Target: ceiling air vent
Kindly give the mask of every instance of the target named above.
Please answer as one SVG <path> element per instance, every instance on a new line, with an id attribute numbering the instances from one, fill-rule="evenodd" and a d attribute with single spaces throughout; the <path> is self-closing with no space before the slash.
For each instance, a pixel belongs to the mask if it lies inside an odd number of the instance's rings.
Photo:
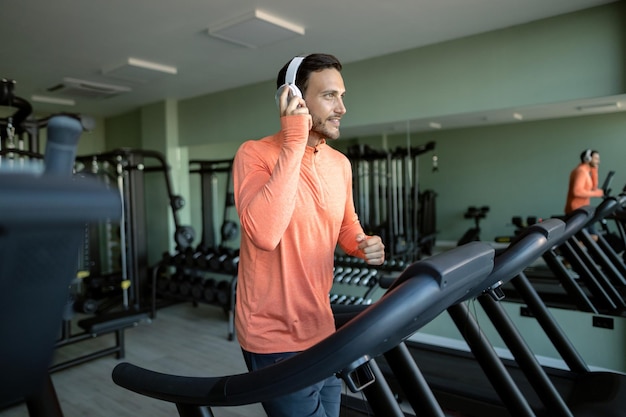
<path id="1" fill-rule="evenodd" d="M 47 92 L 57 95 L 61 95 L 69 97 L 95 99 L 107 98 L 132 91 L 129 87 L 121 86 L 100 83 L 65 77 L 63 82 L 47 89 Z"/>

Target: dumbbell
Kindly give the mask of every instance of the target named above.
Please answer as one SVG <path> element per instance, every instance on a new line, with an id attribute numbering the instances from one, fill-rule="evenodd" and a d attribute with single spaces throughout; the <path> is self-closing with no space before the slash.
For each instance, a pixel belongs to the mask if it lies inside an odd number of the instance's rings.
<path id="1" fill-rule="evenodd" d="M 203 290 L 203 298 L 205 302 L 211 303 L 215 302 L 216 297 L 215 282 L 213 279 L 207 279 L 204 281 Z"/>
<path id="2" fill-rule="evenodd" d="M 203 299 L 204 287 L 205 283 L 202 278 L 198 277 L 197 276 L 193 283 L 190 290 L 191 297 L 195 300 L 199 300 Z"/>
<path id="3" fill-rule="evenodd" d="M 359 283 L 366 275 L 370 273 L 370 270 L 366 268 L 361 268 L 358 273 L 352 275 L 348 281 L 347 280 L 346 284 L 355 285 L 359 285 Z"/>
<path id="4" fill-rule="evenodd" d="M 230 298 L 230 284 L 227 280 L 223 280 L 218 283 L 216 287 L 217 303 L 223 306 L 228 306 Z"/>
<path id="5" fill-rule="evenodd" d="M 80 313 L 93 314 L 97 312 L 99 306 L 102 302 L 102 300 L 99 301 L 91 298 L 77 298 L 72 304 L 73 311 L 79 312 Z"/>
<path id="6" fill-rule="evenodd" d="M 198 267 L 199 259 L 204 256 L 205 250 L 200 243 L 195 250 L 190 247 L 185 249 L 185 262 L 188 267 Z"/>
<path id="7" fill-rule="evenodd" d="M 182 251 L 179 250 L 174 254 L 173 259 L 173 264 L 176 266 L 184 266 L 186 263 L 186 255 L 184 250 Z"/>
<path id="8" fill-rule="evenodd" d="M 334 261 L 337 264 L 341 264 L 345 262 L 344 256 L 336 255 L 335 254 Z"/>
<path id="9" fill-rule="evenodd" d="M 329 298 L 330 304 L 334 304 L 339 297 L 339 294 L 330 294 Z"/>
<path id="10" fill-rule="evenodd" d="M 372 279 L 374 279 L 378 273 L 378 270 L 376 269 L 370 269 L 368 274 L 359 281 L 359 284 L 363 286 L 368 286 L 368 285 Z"/>
<path id="11" fill-rule="evenodd" d="M 228 260 L 229 256 L 232 256 L 232 251 L 228 248 L 222 248 L 224 247 L 218 249 L 217 253 L 209 260 L 209 269 L 213 271 L 218 272 L 223 269 L 223 264 Z"/>
<path id="12" fill-rule="evenodd" d="M 343 304 L 344 302 L 348 297 L 347 295 L 341 295 L 335 300 L 335 304 Z"/>
<path id="13" fill-rule="evenodd" d="M 352 304 L 355 305 L 361 305 L 363 303 L 364 299 L 364 297 L 359 297 L 354 300 L 353 300 Z"/>
<path id="14" fill-rule="evenodd" d="M 184 297 L 187 297 L 191 295 L 191 292 L 192 288 L 199 279 L 198 277 L 193 277 L 188 275 L 184 275 L 182 280 L 179 286 L 179 294 Z"/>
<path id="15" fill-rule="evenodd" d="M 334 281 L 336 277 L 343 272 L 344 268 L 345 267 L 339 266 L 334 266 L 333 269 L 333 279 Z"/>
<path id="16" fill-rule="evenodd" d="M 367 268 L 360 268 L 362 269 L 357 268 L 355 273 L 351 274 L 347 279 L 344 279 L 344 283 L 352 285 L 357 285 L 358 283 L 362 278 L 370 272 Z"/>
<path id="17" fill-rule="evenodd" d="M 342 272 L 334 276 L 334 282 L 341 283 L 344 278 L 351 273 L 353 269 L 350 267 L 345 267 Z"/>
<path id="18" fill-rule="evenodd" d="M 216 251 L 212 248 L 209 248 L 205 249 L 202 255 L 196 260 L 198 268 L 204 270 L 208 270 L 210 261 L 215 255 L 216 257 Z"/>
<path id="19" fill-rule="evenodd" d="M 173 256 L 167 251 L 162 254 L 161 265 L 165 266 L 169 266 L 173 265 L 174 261 Z"/>
<path id="20" fill-rule="evenodd" d="M 346 305 L 350 305 L 354 304 L 357 298 L 356 296 L 350 296 L 342 303 Z"/>
<path id="21" fill-rule="evenodd" d="M 350 270 L 345 272 L 340 276 L 338 278 L 336 282 L 342 283 L 346 283 L 351 279 L 349 278 L 360 271 L 358 268 L 351 267 L 345 268 Z"/>
<path id="22" fill-rule="evenodd" d="M 352 261 L 353 264 L 358 266 L 362 268 L 362 267 L 366 266 L 366 263 L 364 259 L 353 257 L 351 257 Z"/>
<path id="23" fill-rule="evenodd" d="M 182 272 L 178 271 L 177 270 L 170 278 L 168 285 L 168 292 L 171 294 L 177 294 L 179 291 L 180 286 L 182 283 L 184 279 Z"/>
<path id="24" fill-rule="evenodd" d="M 224 260 L 222 264 L 223 269 L 225 273 L 230 274 L 234 274 L 238 271 L 239 255 L 239 249 L 235 249 L 229 256 L 227 256 Z"/>

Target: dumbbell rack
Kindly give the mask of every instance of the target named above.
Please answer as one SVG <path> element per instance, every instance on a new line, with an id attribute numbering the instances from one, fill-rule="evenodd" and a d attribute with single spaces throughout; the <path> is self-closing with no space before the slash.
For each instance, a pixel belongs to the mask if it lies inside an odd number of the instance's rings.
<path id="1" fill-rule="evenodd" d="M 386 261 L 382 266 L 375 266 L 367 265 L 364 260 L 357 258 L 346 256 L 335 256 L 335 263 L 333 273 L 333 286 L 329 295 L 331 304 L 358 305 L 367 305 L 372 304 L 375 300 L 375 293 L 377 289 L 385 286 L 385 282 L 393 280 L 405 266 L 403 262 L 391 261 Z"/>
<path id="2" fill-rule="evenodd" d="M 222 307 L 228 318 L 228 340 L 234 340 L 234 318 L 235 296 L 237 277 L 238 251 L 234 250 L 224 250 L 214 251 L 199 247 L 195 249 L 189 248 L 182 251 L 178 251 L 173 255 L 166 252 L 161 261 L 155 268 L 153 279 L 154 296 L 158 295 L 163 298 L 175 301 L 192 302 L 195 307 L 200 303 Z"/>

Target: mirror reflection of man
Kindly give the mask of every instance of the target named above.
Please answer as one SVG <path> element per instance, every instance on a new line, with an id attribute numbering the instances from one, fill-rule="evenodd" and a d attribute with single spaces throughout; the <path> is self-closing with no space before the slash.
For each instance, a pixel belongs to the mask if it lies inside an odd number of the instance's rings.
<path id="1" fill-rule="evenodd" d="M 603 197 L 604 193 L 603 189 L 598 187 L 598 170 L 600 162 L 600 155 L 598 151 L 590 149 L 586 149 L 580 154 L 581 163 L 571 171 L 569 181 L 568 193 L 565 208 L 565 213 L 567 214 L 581 207 L 591 204 L 591 197 Z M 597 232 L 594 225 L 590 224 L 586 228 L 593 238 L 597 239 Z"/>
<path id="2" fill-rule="evenodd" d="M 600 162 L 600 155 L 598 151 L 590 149 L 586 149 L 580 154 L 581 163 L 571 171 L 569 179 L 569 185 L 565 209 L 565 213 L 567 214 L 583 206 L 590 205 L 592 197 L 604 197 L 604 191 L 598 187 L 598 170 Z"/>

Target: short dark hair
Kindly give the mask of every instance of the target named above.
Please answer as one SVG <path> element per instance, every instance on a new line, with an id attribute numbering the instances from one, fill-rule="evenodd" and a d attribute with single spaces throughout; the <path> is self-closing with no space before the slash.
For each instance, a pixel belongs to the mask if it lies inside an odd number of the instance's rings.
<path id="1" fill-rule="evenodd" d="M 342 71 L 342 65 L 338 59 L 334 56 L 329 54 L 314 53 L 306 56 L 300 65 L 296 74 L 296 85 L 302 92 L 304 94 L 308 85 L 309 77 L 311 73 L 326 69 L 333 68 L 338 71 Z M 291 59 L 280 70 L 277 77 L 277 89 L 285 83 L 285 76 Z"/>

